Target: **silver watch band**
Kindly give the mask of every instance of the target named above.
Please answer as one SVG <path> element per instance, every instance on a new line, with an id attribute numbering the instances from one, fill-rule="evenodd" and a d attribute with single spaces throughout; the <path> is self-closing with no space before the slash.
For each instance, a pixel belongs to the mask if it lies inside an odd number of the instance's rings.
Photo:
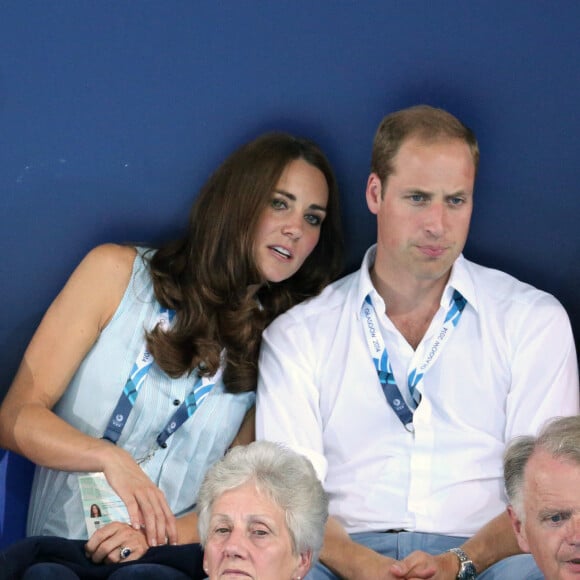
<path id="1" fill-rule="evenodd" d="M 452 548 L 447 551 L 456 554 L 459 561 L 459 571 L 457 576 L 457 580 L 469 580 L 477 578 L 477 573 L 475 567 L 473 563 L 465 551 L 458 547 L 456 548 Z"/>

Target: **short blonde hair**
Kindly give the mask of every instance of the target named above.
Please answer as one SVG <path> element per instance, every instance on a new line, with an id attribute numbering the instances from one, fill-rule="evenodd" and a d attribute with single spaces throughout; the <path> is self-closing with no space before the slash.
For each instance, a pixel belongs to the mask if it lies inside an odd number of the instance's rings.
<path id="1" fill-rule="evenodd" d="M 442 109 L 424 105 L 418 105 L 395 112 L 384 117 L 377 130 L 374 138 L 371 163 L 371 171 L 380 178 L 384 190 L 388 177 L 394 172 L 394 159 L 404 141 L 412 136 L 428 142 L 443 140 L 456 139 L 464 141 L 469 147 L 476 172 L 479 164 L 479 147 L 474 133 L 453 115 Z"/>

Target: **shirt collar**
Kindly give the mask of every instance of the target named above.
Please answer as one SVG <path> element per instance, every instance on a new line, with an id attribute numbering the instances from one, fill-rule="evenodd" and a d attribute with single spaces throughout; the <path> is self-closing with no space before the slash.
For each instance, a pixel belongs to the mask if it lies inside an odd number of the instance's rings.
<path id="1" fill-rule="evenodd" d="M 459 291 L 469 304 L 477 311 L 477 305 L 476 294 L 472 278 L 468 270 L 467 262 L 462 253 L 453 264 L 450 276 L 442 295 L 440 303 L 446 307 L 450 304 L 454 290 Z M 376 257 L 376 251 L 377 245 L 373 244 L 366 252 L 363 258 L 360 273 L 359 281 L 356 298 L 357 310 L 360 314 L 366 296 L 370 293 L 374 304 L 378 307 L 380 305 L 384 307 L 384 302 L 382 298 L 376 290 L 372 282 L 370 274 L 370 269 L 373 265 Z"/>
<path id="2" fill-rule="evenodd" d="M 468 268 L 468 263 L 462 253 L 453 264 L 450 276 L 442 297 L 442 304 L 448 305 L 450 303 L 454 290 L 460 292 L 470 306 L 477 312 L 478 309 L 476 293 L 473 281 Z"/>
<path id="3" fill-rule="evenodd" d="M 376 256 L 376 251 L 377 245 L 373 244 L 366 252 L 363 258 L 360 271 L 359 282 L 356 295 L 357 317 L 360 313 L 365 299 L 370 293 L 374 305 L 380 304 L 384 307 L 384 302 L 382 298 L 376 290 L 371 279 L 370 270 L 374 264 Z"/>

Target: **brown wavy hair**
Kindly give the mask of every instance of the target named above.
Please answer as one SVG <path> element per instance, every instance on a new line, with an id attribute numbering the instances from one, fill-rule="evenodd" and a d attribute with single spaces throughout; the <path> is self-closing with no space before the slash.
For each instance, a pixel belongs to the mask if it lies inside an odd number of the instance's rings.
<path id="1" fill-rule="evenodd" d="M 197 369 L 200 374 L 211 376 L 224 364 L 223 379 L 228 392 L 236 393 L 255 390 L 257 381 L 257 363 L 262 331 L 273 318 L 299 302 L 320 292 L 324 286 L 338 277 L 342 269 L 343 245 L 337 182 L 332 169 L 325 155 L 314 142 L 282 133 L 268 133 L 241 147 L 228 157 L 203 186 L 191 209 L 187 236 L 165 245 L 148 257 L 156 297 L 162 305 L 176 311 L 173 327 L 167 333 L 156 328 L 147 334 L 148 345 L 158 365 L 170 376 L 177 377 Z M 299 270 L 291 277 L 279 283 L 266 282 L 258 271 L 254 256 L 254 237 L 260 214 L 271 201 L 273 191 L 283 171 L 289 163 L 300 158 L 320 170 L 325 176 L 329 191 L 326 218 L 322 223 L 319 242 Z"/>

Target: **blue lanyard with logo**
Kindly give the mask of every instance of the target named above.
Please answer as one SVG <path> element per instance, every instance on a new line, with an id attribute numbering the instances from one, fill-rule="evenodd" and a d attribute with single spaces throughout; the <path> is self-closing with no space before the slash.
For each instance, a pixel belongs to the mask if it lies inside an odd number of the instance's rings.
<path id="1" fill-rule="evenodd" d="M 369 294 L 365 298 L 361 314 L 367 343 L 382 387 L 387 400 L 401 422 L 408 431 L 413 432 L 413 412 L 417 407 L 421 398 L 420 392 L 417 388 L 430 366 L 436 361 L 442 349 L 443 344 L 449 339 L 460 318 L 466 303 L 465 298 L 456 289 L 450 302 L 450 306 L 441 329 L 437 334 L 432 344 L 427 350 L 422 362 L 418 364 L 418 360 L 424 350 L 416 351 L 412 361 L 412 369 L 408 376 L 407 384 L 411 399 L 410 403 L 411 407 L 407 404 L 396 383 L 387 351 L 379 328 L 377 316 Z"/>
<path id="2" fill-rule="evenodd" d="M 107 426 L 103 438 L 116 444 L 124 428 L 135 403 L 137 396 L 154 361 L 145 341 L 130 372 L 129 376 Z M 220 371 L 219 369 L 217 374 L 211 377 L 198 377 L 192 389 L 184 401 L 178 408 L 156 439 L 157 444 L 162 448 L 167 448 L 167 439 L 192 416 L 207 396 L 217 381 Z M 161 308 L 156 323 L 164 330 L 168 329 L 175 315 L 174 311 L 166 308 Z"/>

